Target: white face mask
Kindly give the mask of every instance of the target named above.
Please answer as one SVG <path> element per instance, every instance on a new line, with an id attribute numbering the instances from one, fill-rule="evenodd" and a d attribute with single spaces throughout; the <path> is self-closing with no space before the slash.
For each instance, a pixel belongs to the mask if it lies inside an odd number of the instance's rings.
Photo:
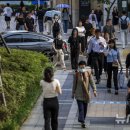
<path id="1" fill-rule="evenodd" d="M 58 35 L 58 39 L 62 39 L 62 36 L 60 35 Z"/>
<path id="2" fill-rule="evenodd" d="M 81 68 L 83 69 L 79 68 L 78 71 L 82 73 L 86 72 L 86 68 Z"/>

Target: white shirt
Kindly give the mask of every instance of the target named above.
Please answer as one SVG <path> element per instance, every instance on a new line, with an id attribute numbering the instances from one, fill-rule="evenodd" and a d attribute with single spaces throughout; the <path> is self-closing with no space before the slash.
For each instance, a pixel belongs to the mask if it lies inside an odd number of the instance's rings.
<path id="1" fill-rule="evenodd" d="M 13 12 L 11 7 L 5 7 L 4 10 L 4 15 L 10 17 L 11 17 Z"/>
<path id="2" fill-rule="evenodd" d="M 76 27 L 78 31 L 79 36 L 84 37 L 82 36 L 86 36 L 85 35 L 86 30 L 85 30 L 84 26 L 80 26 L 82 27 Z"/>
<path id="3" fill-rule="evenodd" d="M 59 80 L 55 79 L 50 83 L 49 83 L 43 80 L 40 81 L 40 86 L 42 86 L 43 92 L 43 97 L 46 98 L 51 98 L 59 96 L 58 95 L 57 90 L 56 92 L 57 88 L 60 90 L 60 94 L 61 92 L 61 88 Z"/>

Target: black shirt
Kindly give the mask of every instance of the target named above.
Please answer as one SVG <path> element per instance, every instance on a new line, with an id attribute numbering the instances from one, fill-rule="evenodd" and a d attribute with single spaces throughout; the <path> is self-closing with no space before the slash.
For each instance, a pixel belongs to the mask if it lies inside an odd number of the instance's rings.
<path id="1" fill-rule="evenodd" d="M 17 18 L 17 23 L 18 21 L 19 25 L 24 25 L 25 23 L 25 19 L 23 18 Z"/>
<path id="2" fill-rule="evenodd" d="M 34 27 L 34 19 L 32 18 L 28 18 L 28 16 L 25 20 L 27 28 L 28 28 L 28 31 L 33 31 Z"/>
<path id="3" fill-rule="evenodd" d="M 43 10 L 39 10 L 37 13 L 38 20 L 43 20 L 44 14 L 45 16 L 45 11 Z"/>
<path id="4" fill-rule="evenodd" d="M 129 68 L 130 66 L 130 53 L 129 53 L 126 58 L 126 68 Z"/>
<path id="5" fill-rule="evenodd" d="M 80 50 L 80 48 L 81 38 L 78 36 L 77 38 L 73 38 L 71 35 L 68 40 L 68 43 L 70 43 L 70 48 L 72 52 L 77 52 L 77 54 Z"/>
<path id="6" fill-rule="evenodd" d="M 93 27 L 91 23 L 85 23 L 84 25 L 86 32 L 85 36 L 86 35 L 87 36 L 91 36 L 91 30 Z"/>
<path id="7" fill-rule="evenodd" d="M 97 19 L 98 22 L 101 22 L 102 17 L 103 13 L 100 9 L 99 12 L 97 9 L 95 12 Z"/>
<path id="8" fill-rule="evenodd" d="M 56 38 L 54 40 L 55 48 L 58 49 L 62 49 L 63 47 L 63 40 Z"/>

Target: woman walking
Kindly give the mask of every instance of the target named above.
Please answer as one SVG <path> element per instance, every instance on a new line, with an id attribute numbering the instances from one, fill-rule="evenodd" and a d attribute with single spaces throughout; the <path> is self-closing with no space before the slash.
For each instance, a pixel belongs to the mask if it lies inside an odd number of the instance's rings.
<path id="1" fill-rule="evenodd" d="M 72 93 L 72 98 L 75 98 L 77 100 L 78 110 L 79 110 L 78 121 L 79 122 L 81 123 L 81 127 L 83 128 L 87 127 L 85 125 L 85 120 L 87 112 L 87 108 L 90 98 L 89 92 L 90 88 L 89 85 L 90 83 L 93 90 L 94 96 L 96 97 L 97 95 L 96 90 L 96 86 L 91 72 L 91 68 L 86 67 L 86 62 L 84 61 L 80 61 L 79 64 L 79 68 L 77 72 L 75 73 L 74 77 L 74 81 Z"/>
<path id="2" fill-rule="evenodd" d="M 18 17 L 16 19 L 16 29 L 19 30 L 25 30 L 25 19 L 23 15 L 23 13 L 20 13 Z"/>
<path id="3" fill-rule="evenodd" d="M 108 75 L 107 79 L 107 83 L 108 93 L 111 93 L 111 89 L 112 85 L 111 81 L 112 79 L 112 71 L 113 73 L 113 77 L 115 89 L 115 95 L 118 95 L 118 78 L 117 80 L 118 72 L 118 66 L 119 68 L 118 64 L 120 64 L 121 69 L 122 67 L 120 57 L 120 53 L 118 49 L 117 50 L 115 40 L 111 39 L 110 41 L 109 39 L 108 45 L 108 49 L 106 53 L 105 54 L 107 57 L 107 75 Z"/>
<path id="4" fill-rule="evenodd" d="M 72 31 L 72 33 L 68 40 L 68 43 L 70 43 L 70 47 L 71 57 L 71 65 L 72 69 L 77 70 L 78 69 L 78 65 L 79 55 L 81 51 L 81 40 L 79 36 L 78 35 L 78 31 L 75 27 Z"/>
<path id="5" fill-rule="evenodd" d="M 59 81 L 60 80 L 54 79 L 53 80 L 54 72 L 52 67 L 47 67 L 44 72 L 44 79 L 40 81 L 40 86 L 42 86 L 43 92 L 43 110 L 44 114 L 45 126 L 44 125 L 45 130 L 58 130 L 58 118 L 59 104 L 57 96 L 62 93 L 61 88 Z"/>
<path id="6" fill-rule="evenodd" d="M 69 26 L 70 16 L 69 18 L 69 13 L 67 9 L 68 8 L 64 8 L 62 12 L 62 17 L 63 25 L 64 33 L 66 34 Z"/>
<path id="7" fill-rule="evenodd" d="M 84 54 L 86 46 L 85 48 L 85 35 L 86 31 L 84 26 L 82 26 L 82 21 L 79 21 L 78 24 L 78 26 L 76 27 L 78 31 L 78 34 L 81 40 L 81 50 L 83 54 Z"/>

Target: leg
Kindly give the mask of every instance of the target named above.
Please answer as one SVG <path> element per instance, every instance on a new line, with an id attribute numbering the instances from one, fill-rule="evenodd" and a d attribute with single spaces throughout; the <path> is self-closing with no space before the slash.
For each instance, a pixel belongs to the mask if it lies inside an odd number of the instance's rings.
<path id="1" fill-rule="evenodd" d="M 62 50 L 60 50 L 60 62 L 61 66 L 63 69 L 66 68 L 64 60 L 64 54 Z"/>
<path id="2" fill-rule="evenodd" d="M 125 48 L 125 36 L 124 31 L 121 31 L 121 36 L 123 48 Z"/>
<path id="3" fill-rule="evenodd" d="M 75 58 L 75 68 L 77 71 L 78 67 L 79 57 L 79 53 L 77 52 L 78 53 L 74 52 L 76 53 Z"/>
<path id="4" fill-rule="evenodd" d="M 79 112 L 78 121 L 82 123 L 86 122 L 85 121 L 84 116 L 84 105 L 83 101 L 81 101 L 77 100 L 78 108 Z"/>
<path id="5" fill-rule="evenodd" d="M 84 120 L 86 118 L 87 112 L 88 103 L 86 102 L 84 102 L 83 106 L 84 104 Z"/>
<path id="6" fill-rule="evenodd" d="M 111 89 L 109 88 L 111 88 L 111 84 L 112 72 L 112 63 L 107 63 L 107 75 L 108 73 L 107 82 L 107 88 Z"/>
<path id="7" fill-rule="evenodd" d="M 118 67 L 113 67 L 113 78 L 114 82 L 115 90 L 118 90 L 118 78 L 117 80 L 118 72 Z"/>
<path id="8" fill-rule="evenodd" d="M 45 124 L 44 128 L 45 126 L 45 130 L 51 130 L 50 125 L 51 111 L 50 110 L 48 101 L 44 101 L 43 106 L 44 116 Z"/>
<path id="9" fill-rule="evenodd" d="M 99 76 L 103 75 L 102 74 L 103 67 L 104 63 L 104 54 L 100 54 L 99 57 L 99 61 L 98 59 L 99 63 Z"/>
<path id="10" fill-rule="evenodd" d="M 51 124 L 52 130 L 58 130 L 58 119 L 59 105 L 57 97 L 56 99 L 53 99 L 52 106 L 53 106 L 51 110 Z"/>
<path id="11" fill-rule="evenodd" d="M 128 41 L 127 36 L 128 32 L 127 34 L 127 29 L 125 32 L 125 45 L 128 45 Z"/>
<path id="12" fill-rule="evenodd" d="M 65 20 L 63 20 L 63 26 L 64 34 L 66 32 L 65 27 Z"/>
<path id="13" fill-rule="evenodd" d="M 71 51 L 71 67 L 72 69 L 76 69 L 75 66 L 75 55 L 73 53 L 75 52 L 72 53 Z"/>

